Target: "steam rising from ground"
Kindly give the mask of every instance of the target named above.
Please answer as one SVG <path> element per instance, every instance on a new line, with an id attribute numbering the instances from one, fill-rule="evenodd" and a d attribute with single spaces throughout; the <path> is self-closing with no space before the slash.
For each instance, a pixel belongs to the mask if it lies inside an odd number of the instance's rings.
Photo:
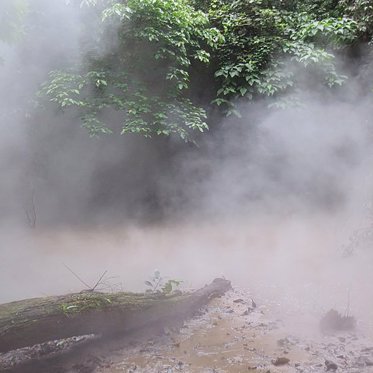
<path id="1" fill-rule="evenodd" d="M 1 92 L 0 200 L 2 231 L 0 258 L 0 301 L 82 290 L 81 284 L 63 267 L 64 262 L 92 285 L 105 269 L 114 276 L 109 285 L 130 290 L 143 290 L 143 282 L 157 267 L 166 277 L 184 279 L 185 286 L 197 287 L 217 276 L 225 275 L 237 285 L 251 288 L 260 298 L 268 297 L 288 309 L 319 313 L 332 307 L 345 311 L 348 292 L 351 298 L 351 312 L 364 319 L 372 304 L 370 294 L 372 254 L 370 246 L 345 259 L 340 246 L 348 240 L 352 231 L 363 224 L 372 192 L 372 108 L 368 97 L 348 101 L 337 96 L 325 98 L 322 92 L 304 94 L 306 108 L 272 112 L 262 106 L 242 107 L 242 120 L 227 120 L 199 140 L 200 148 L 178 143 L 172 139 L 149 140 L 130 136 L 92 139 L 81 129 L 76 117 L 63 117 L 52 111 L 41 117 L 30 111 L 29 93 L 34 91 L 62 54 L 75 53 L 79 38 L 76 27 L 66 26 L 62 20 L 80 21 L 62 3 L 58 18 L 46 9 L 47 19 L 60 20 L 62 25 L 53 25 L 56 32 L 46 36 L 43 29 L 30 31 L 35 45 L 22 49 L 2 48 L 6 63 L 0 70 L 0 78 L 5 88 Z M 30 229 L 26 216 L 35 207 L 37 229 Z M 62 34 L 64 42 L 50 51 Z M 65 26 L 69 33 L 60 33 Z"/>

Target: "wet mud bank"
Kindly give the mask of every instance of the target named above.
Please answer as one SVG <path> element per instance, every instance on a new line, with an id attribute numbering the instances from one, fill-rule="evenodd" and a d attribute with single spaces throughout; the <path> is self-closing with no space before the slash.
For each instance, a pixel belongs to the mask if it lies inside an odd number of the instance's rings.
<path id="1" fill-rule="evenodd" d="M 108 356 L 102 358 L 102 366 L 96 368 L 94 372 L 106 373 L 123 372 L 165 373 L 178 372 L 198 373 L 196 372 L 215 373 L 261 372 L 265 373 L 288 372 L 317 372 L 334 371 L 355 373 L 362 372 L 373 372 L 373 340 L 365 336 L 358 328 L 353 332 L 340 332 L 335 334 L 323 335 L 318 329 L 318 322 L 314 326 L 315 330 L 308 337 L 304 331 L 298 333 L 289 327 L 288 321 L 276 318 L 275 310 L 254 300 L 251 293 L 245 290 L 234 289 L 224 296 L 211 302 L 201 315 L 185 323 L 181 329 L 176 331 L 168 330 L 161 336 L 131 345 L 113 352 L 108 363 Z"/>
<path id="2" fill-rule="evenodd" d="M 11 372 L 107 373 L 123 372 L 132 373 L 171 373 L 175 372 L 196 373 L 221 373 L 256 372 L 265 373 L 288 372 L 347 372 L 352 373 L 373 372 L 373 339 L 364 335 L 357 325 L 356 330 L 324 335 L 319 331 L 319 323 L 314 318 L 313 329 L 309 333 L 297 328 L 302 324 L 302 315 L 292 321 L 278 317 L 276 308 L 257 299 L 249 291 L 235 288 L 223 296 L 212 300 L 207 306 L 203 307 L 198 315 L 179 325 L 161 326 L 153 326 L 110 341 L 93 341 L 65 356 L 48 360 L 32 366 L 14 369 Z"/>

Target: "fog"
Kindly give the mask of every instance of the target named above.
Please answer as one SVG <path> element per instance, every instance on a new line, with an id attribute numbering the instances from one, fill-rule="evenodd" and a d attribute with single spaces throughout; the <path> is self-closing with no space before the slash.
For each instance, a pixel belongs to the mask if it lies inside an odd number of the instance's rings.
<path id="1" fill-rule="evenodd" d="M 84 54 L 80 49 L 82 19 L 76 7 L 67 6 L 64 1 L 38 1 L 45 7 L 38 28 L 27 23 L 26 36 L 16 45 L 2 45 L 0 49 L 4 62 L 0 67 L 0 117 L 2 133 L 0 140 L 0 207 L 1 211 L 0 278 L 0 302 L 83 290 L 84 286 L 67 270 L 66 265 L 92 286 L 104 271 L 108 271 L 104 289 L 144 291 L 144 283 L 156 268 L 167 278 L 183 280 L 183 288 L 196 288 L 219 276 L 232 280 L 235 286 L 250 288 L 260 301 L 268 300 L 286 314 L 313 313 L 317 315 L 333 307 L 344 313 L 350 295 L 351 311 L 366 327 L 373 301 L 371 294 L 373 253 L 368 234 L 361 234 L 355 242 L 350 239 L 358 229 L 369 233 L 372 196 L 372 98 L 361 95 L 360 84 L 362 78 L 357 74 L 344 96 L 337 89 L 334 95 L 320 91 L 305 91 L 302 95 L 304 107 L 284 110 L 271 110 L 261 103 L 256 105 L 240 104 L 242 119 L 224 119 L 198 140 L 198 147 L 171 139 L 145 139 L 133 135 L 90 138 L 74 114 L 63 115 L 51 108 L 39 114 L 33 94 L 47 77 L 48 71 Z"/>

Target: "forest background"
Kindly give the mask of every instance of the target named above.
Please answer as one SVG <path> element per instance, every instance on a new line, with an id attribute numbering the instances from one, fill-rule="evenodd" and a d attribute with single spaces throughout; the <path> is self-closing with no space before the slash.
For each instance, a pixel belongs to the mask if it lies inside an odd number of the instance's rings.
<path id="1" fill-rule="evenodd" d="M 253 207 L 270 211 L 320 208 L 332 209 L 343 207 L 347 199 L 342 175 L 367 155 L 360 148 L 370 148 L 368 143 L 360 144 L 361 136 L 367 139 L 370 133 L 369 122 L 373 82 L 372 69 L 373 2 L 369 1 L 159 0 L 114 1 L 110 0 L 61 1 L 52 3 L 44 0 L 2 1 L 0 30 L 2 66 L 1 120 L 3 124 L 2 168 L 5 181 L 1 187 L 3 219 L 8 220 L 10 216 L 29 224 L 85 224 L 127 219 L 154 220 L 173 217 L 179 210 L 214 215 L 218 209 L 223 215 L 230 211 L 252 211 Z M 294 148 L 295 142 L 304 150 L 303 161 L 298 162 L 299 150 Z M 326 148 L 333 153 L 333 159 L 325 159 Z M 336 129 L 329 124 L 338 122 L 343 128 Z M 304 132 L 315 131 L 311 138 Z M 307 150 L 308 142 L 314 144 Z"/>

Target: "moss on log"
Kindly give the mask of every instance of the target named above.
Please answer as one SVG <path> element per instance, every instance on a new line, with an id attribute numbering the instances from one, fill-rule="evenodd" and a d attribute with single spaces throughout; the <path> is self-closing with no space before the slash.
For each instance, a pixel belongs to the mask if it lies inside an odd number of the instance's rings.
<path id="1" fill-rule="evenodd" d="M 105 336 L 119 334 L 169 319 L 173 321 L 180 320 L 190 317 L 211 299 L 222 295 L 231 288 L 230 282 L 223 279 L 215 279 L 212 283 L 194 292 L 185 294 L 167 296 L 154 294 L 118 293 L 107 293 L 89 292 L 77 293 L 60 296 L 29 299 L 0 305 L 0 353 L 56 339 L 89 334 L 93 334 Z"/>

